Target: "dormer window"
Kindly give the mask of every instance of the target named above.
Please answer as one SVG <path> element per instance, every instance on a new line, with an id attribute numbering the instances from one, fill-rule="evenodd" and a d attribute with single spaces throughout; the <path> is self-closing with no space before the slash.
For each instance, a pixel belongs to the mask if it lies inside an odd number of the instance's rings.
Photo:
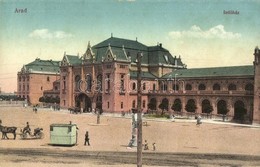
<path id="1" fill-rule="evenodd" d="M 169 63 L 169 60 L 168 55 L 164 55 L 164 56 L 166 63 Z"/>

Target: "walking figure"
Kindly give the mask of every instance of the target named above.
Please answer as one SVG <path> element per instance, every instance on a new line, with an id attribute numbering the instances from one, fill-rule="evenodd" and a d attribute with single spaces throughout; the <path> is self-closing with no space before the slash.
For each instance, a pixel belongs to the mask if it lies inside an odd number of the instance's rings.
<path id="1" fill-rule="evenodd" d="M 156 151 L 156 143 L 151 144 L 153 145 L 153 151 Z"/>
<path id="2" fill-rule="evenodd" d="M 200 126 L 198 125 L 202 124 L 201 120 L 201 117 L 200 114 L 197 118 L 197 124 L 196 125 Z"/>
<path id="3" fill-rule="evenodd" d="M 148 143 L 146 139 L 144 145 L 144 150 L 149 150 Z"/>
<path id="4" fill-rule="evenodd" d="M 89 139 L 90 141 L 88 131 L 86 131 L 85 137 L 85 141 L 84 145 L 86 145 L 87 142 L 89 147 L 90 146 Z"/>
<path id="5" fill-rule="evenodd" d="M 35 106 L 34 105 L 33 110 L 36 114 L 37 112 L 37 107 Z"/>

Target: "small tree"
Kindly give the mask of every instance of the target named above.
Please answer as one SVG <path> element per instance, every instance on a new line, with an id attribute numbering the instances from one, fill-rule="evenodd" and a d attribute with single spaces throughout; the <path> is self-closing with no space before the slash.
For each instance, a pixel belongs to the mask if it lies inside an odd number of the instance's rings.
<path id="1" fill-rule="evenodd" d="M 152 102 L 148 103 L 148 108 L 152 110 L 156 110 L 156 104 L 154 103 L 150 103 Z"/>
<path id="2" fill-rule="evenodd" d="M 175 111 L 180 112 L 182 108 L 182 104 L 180 100 L 175 100 L 173 105 L 172 105 L 171 109 Z"/>
<path id="3" fill-rule="evenodd" d="M 194 100 L 189 100 L 185 107 L 185 110 L 188 112 L 195 112 L 197 108 L 197 107 Z"/>
<path id="4" fill-rule="evenodd" d="M 229 111 L 226 106 L 221 106 L 221 104 L 218 108 L 219 114 L 226 115 Z"/>
<path id="5" fill-rule="evenodd" d="M 209 115 L 209 113 L 210 115 L 213 110 L 213 108 L 211 104 L 209 103 L 204 103 L 206 104 L 202 105 L 202 112 L 207 114 L 207 119 Z"/>
<path id="6" fill-rule="evenodd" d="M 168 100 L 167 99 L 163 99 L 162 103 L 159 105 L 159 107 L 162 111 L 161 115 L 165 115 L 164 114 L 165 109 L 167 112 L 168 108 Z"/>

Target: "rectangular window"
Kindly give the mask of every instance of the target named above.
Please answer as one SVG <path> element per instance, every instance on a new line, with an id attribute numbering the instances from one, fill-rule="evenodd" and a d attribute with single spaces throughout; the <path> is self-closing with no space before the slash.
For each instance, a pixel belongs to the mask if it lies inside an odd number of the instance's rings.
<path id="1" fill-rule="evenodd" d="M 110 91 L 110 74 L 107 74 L 107 91 Z"/>
<path id="2" fill-rule="evenodd" d="M 109 69 L 113 67 L 111 65 L 107 65 L 106 68 Z"/>
<path id="3" fill-rule="evenodd" d="M 123 102 L 121 102 L 121 109 L 123 109 Z"/>
<path id="4" fill-rule="evenodd" d="M 63 85 L 65 87 L 63 87 L 65 91 L 66 87 L 66 81 L 63 81 Z"/>
<path id="5" fill-rule="evenodd" d="M 27 91 L 29 91 L 29 85 L 27 85 Z"/>
<path id="6" fill-rule="evenodd" d="M 120 65 L 120 68 L 125 68 L 127 66 L 123 65 Z"/>
<path id="7" fill-rule="evenodd" d="M 50 81 L 50 77 L 48 75 L 47 79 L 48 83 Z"/>
<path id="8" fill-rule="evenodd" d="M 121 78 L 120 87 L 120 91 L 124 91 L 124 74 L 121 74 Z"/>
<path id="9" fill-rule="evenodd" d="M 107 102 L 107 107 L 109 110 L 109 102 Z"/>
<path id="10" fill-rule="evenodd" d="M 66 105 L 66 101 L 64 100 L 63 99 L 64 107 Z"/>
<path id="11" fill-rule="evenodd" d="M 143 108 L 145 108 L 145 104 L 146 104 L 144 99 L 143 102 Z"/>

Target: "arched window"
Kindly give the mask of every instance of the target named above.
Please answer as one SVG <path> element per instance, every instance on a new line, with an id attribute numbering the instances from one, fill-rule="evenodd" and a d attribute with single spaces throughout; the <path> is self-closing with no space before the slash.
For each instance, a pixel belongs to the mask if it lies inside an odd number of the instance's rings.
<path id="1" fill-rule="evenodd" d="M 218 100 L 217 107 L 217 114 L 222 114 L 226 115 L 227 114 L 229 110 L 228 110 L 226 101 L 222 100 L 220 100 L 219 102 Z"/>
<path id="2" fill-rule="evenodd" d="M 220 90 L 220 85 L 217 83 L 216 82 L 213 86 L 213 90 Z"/>
<path id="3" fill-rule="evenodd" d="M 153 91 L 157 90 L 156 89 L 156 84 L 154 82 L 153 87 Z"/>
<path id="4" fill-rule="evenodd" d="M 80 80 L 81 78 L 78 74 L 75 78 L 75 90 L 79 90 L 80 88 Z"/>
<path id="5" fill-rule="evenodd" d="M 214 110 L 213 109 L 212 105 L 211 105 L 209 100 L 206 99 L 202 101 L 202 113 L 210 113 Z"/>
<path id="6" fill-rule="evenodd" d="M 244 102 L 240 100 L 239 100 L 235 102 L 234 107 L 234 120 L 238 120 L 242 122 L 244 121 L 244 118 L 247 112 L 247 110 L 246 110 Z"/>
<path id="7" fill-rule="evenodd" d="M 173 84 L 173 88 L 171 88 L 175 91 L 178 91 L 179 89 L 179 85 L 177 84 Z"/>
<path id="8" fill-rule="evenodd" d="M 132 90 L 136 90 L 136 83 L 134 81 L 132 85 Z"/>
<path id="9" fill-rule="evenodd" d="M 191 84 L 186 84 L 185 89 L 186 90 L 192 90 L 192 88 Z"/>
<path id="10" fill-rule="evenodd" d="M 168 90 L 167 83 L 163 82 L 165 81 L 160 81 L 162 82 L 159 82 L 160 90 L 163 91 L 167 91 Z"/>
<path id="11" fill-rule="evenodd" d="M 159 106 L 159 107 L 161 110 L 165 110 L 168 111 L 169 107 L 169 102 L 167 98 L 164 98 Z"/>
<path id="12" fill-rule="evenodd" d="M 228 86 L 228 90 L 236 90 L 237 89 L 235 84 L 231 84 Z"/>
<path id="13" fill-rule="evenodd" d="M 164 85 L 163 90 L 166 91 L 168 90 L 168 87 L 166 83 L 164 83 Z"/>
<path id="14" fill-rule="evenodd" d="M 201 90 L 206 90 L 206 88 L 205 84 L 199 84 L 198 89 Z"/>
<path id="15" fill-rule="evenodd" d="M 182 104 L 180 99 L 175 99 L 173 104 L 171 108 L 173 110 L 179 112 L 181 112 L 182 108 Z"/>
<path id="16" fill-rule="evenodd" d="M 248 91 L 253 91 L 254 89 L 254 88 L 253 84 L 249 83 L 247 85 L 246 83 L 245 90 Z"/>
<path id="17" fill-rule="evenodd" d="M 86 75 L 87 87 L 87 91 L 91 91 L 92 83 L 92 78 L 90 74 L 88 74 Z"/>
<path id="18" fill-rule="evenodd" d="M 152 110 L 156 110 L 157 102 L 158 101 L 154 98 L 152 98 L 149 103 L 148 106 L 148 108 Z"/>
<path id="19" fill-rule="evenodd" d="M 146 90 L 146 83 L 144 81 L 143 86 L 143 90 Z"/>
<path id="20" fill-rule="evenodd" d="M 97 91 L 100 91 L 98 92 L 102 91 L 102 75 L 101 74 L 97 76 L 97 84 L 96 82 L 97 89 L 96 87 Z"/>
<path id="21" fill-rule="evenodd" d="M 186 107 L 185 105 L 185 110 L 188 112 L 195 112 L 197 108 L 195 101 L 196 100 L 190 99 L 187 101 Z"/>

